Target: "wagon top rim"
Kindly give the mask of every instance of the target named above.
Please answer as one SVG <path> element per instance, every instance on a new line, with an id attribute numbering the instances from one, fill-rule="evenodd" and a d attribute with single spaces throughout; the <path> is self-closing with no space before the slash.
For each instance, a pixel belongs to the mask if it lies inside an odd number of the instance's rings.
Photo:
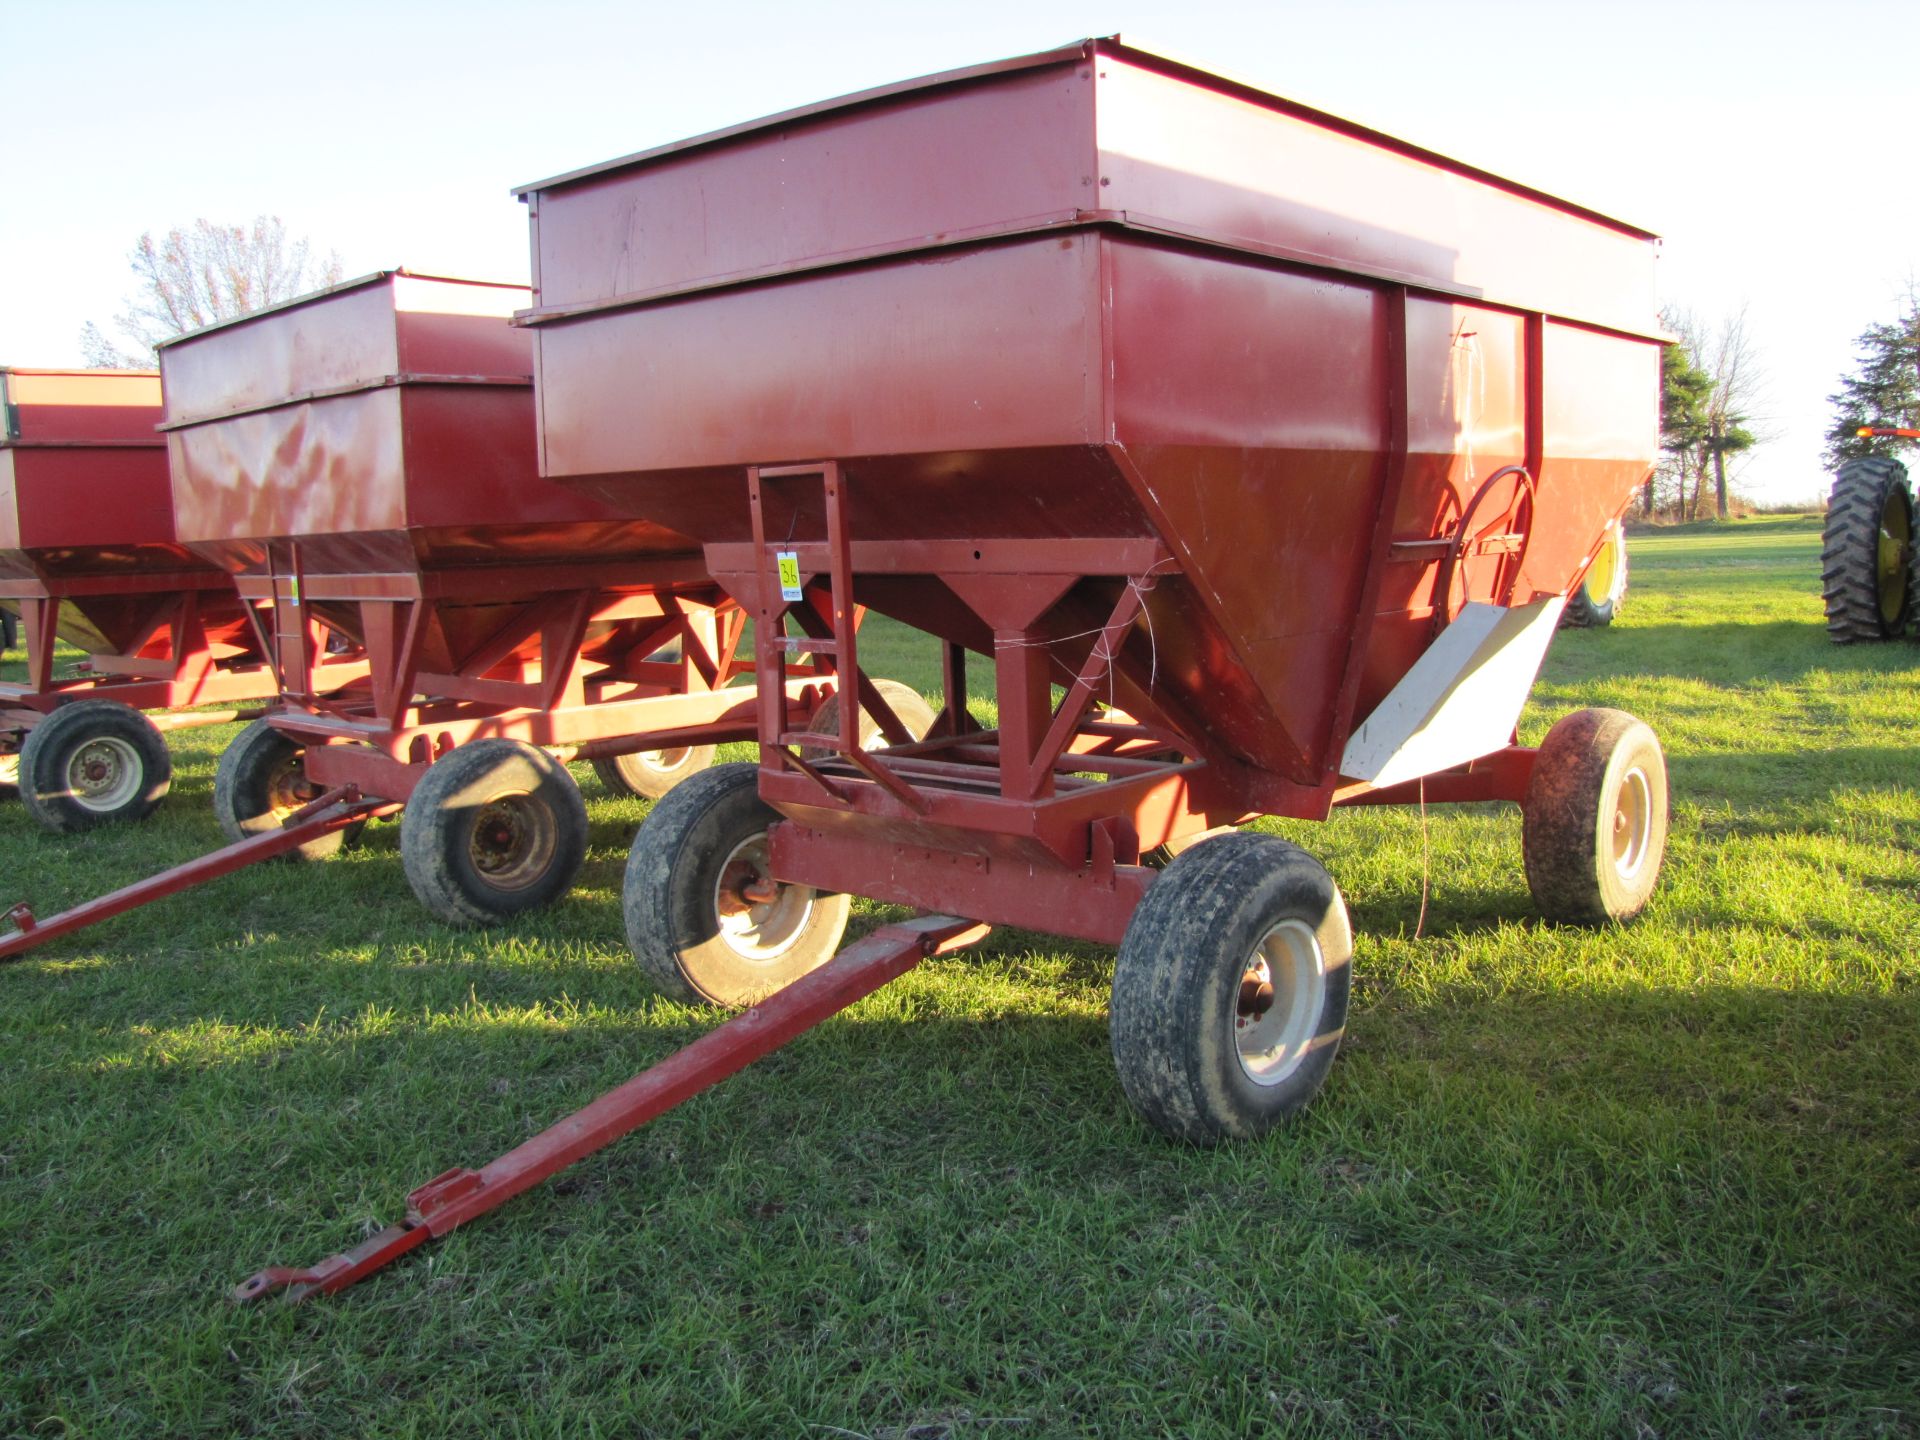
<path id="1" fill-rule="evenodd" d="M 524 201 L 538 192 L 553 191 L 627 169 L 637 168 L 761 132 L 841 112 L 883 103 L 912 93 L 959 85 L 1017 72 L 1089 61 L 1098 55 L 1109 56 L 1219 91 L 1538 202 L 1640 240 L 1659 241 L 1659 234 L 1533 186 L 1521 183 L 1325 111 L 1282 97 L 1260 86 L 1125 40 L 1117 34 L 1083 39 L 1054 49 L 929 74 L 820 101 L 650 148 L 513 187 L 511 193 Z"/>

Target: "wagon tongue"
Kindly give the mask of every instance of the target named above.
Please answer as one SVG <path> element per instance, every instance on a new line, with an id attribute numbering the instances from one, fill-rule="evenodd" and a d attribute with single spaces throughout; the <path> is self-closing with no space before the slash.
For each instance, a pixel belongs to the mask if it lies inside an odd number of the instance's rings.
<path id="1" fill-rule="evenodd" d="M 426 1242 L 490 1211 L 580 1159 L 613 1142 L 776 1049 L 915 967 L 924 958 L 968 946 L 988 933 L 986 925 L 946 916 L 922 916 L 878 930 L 815 970 L 480 1169 L 454 1168 L 410 1193 L 406 1218 L 378 1232 L 360 1245 L 305 1269 L 268 1266 L 228 1292 L 234 1303 L 257 1301 L 283 1288 L 295 1302 L 316 1293 L 336 1293 Z"/>

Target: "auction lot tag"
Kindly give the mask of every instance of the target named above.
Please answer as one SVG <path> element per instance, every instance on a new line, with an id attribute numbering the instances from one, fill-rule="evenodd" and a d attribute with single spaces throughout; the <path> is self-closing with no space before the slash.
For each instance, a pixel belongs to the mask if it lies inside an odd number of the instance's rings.
<path id="1" fill-rule="evenodd" d="M 783 601 L 796 602 L 803 598 L 803 594 L 796 551 L 777 551 L 776 556 L 781 594 Z"/>

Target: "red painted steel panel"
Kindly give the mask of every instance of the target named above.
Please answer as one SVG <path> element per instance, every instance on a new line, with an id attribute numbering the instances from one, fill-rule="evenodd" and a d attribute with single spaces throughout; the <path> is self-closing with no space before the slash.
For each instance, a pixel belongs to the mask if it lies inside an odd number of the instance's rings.
<path id="1" fill-rule="evenodd" d="M 1361 267 L 1412 281 L 1459 289 L 1507 304 L 1633 331 L 1653 328 L 1655 259 L 1645 237 L 1493 185 L 1438 160 L 1411 155 L 1250 97 L 1153 69 L 1122 54 L 1102 54 L 1098 60 L 1097 96 L 1101 205 L 1140 220 L 1167 219 L 1184 228 L 1280 248 L 1342 267 Z"/>
<path id="2" fill-rule="evenodd" d="M 1097 206 L 1088 69 L 1083 63 L 1003 75 L 757 131 L 728 146 L 669 155 L 647 165 L 645 187 L 636 191 L 625 172 L 593 177 L 543 195 L 535 231 L 541 307 L 562 307 L 651 292 L 884 246 L 912 248 L 988 221 L 1036 217 Z"/>
<path id="3" fill-rule="evenodd" d="M 318 296 L 189 333 L 160 347 L 167 424 L 176 425 L 285 401 L 291 397 L 376 384 L 400 371 L 397 334 L 393 321 L 391 277 L 384 272 L 338 286 Z"/>
<path id="4" fill-rule="evenodd" d="M 0 369 L 0 401 L 6 421 L 0 433 L 0 575 L 41 584 L 87 577 L 204 570 L 175 540 L 164 445 L 154 428 L 161 418 L 159 379 L 155 372 Z"/>
<path id="5" fill-rule="evenodd" d="M 255 573 L 268 564 L 267 542 L 298 539 L 306 576 L 418 576 L 446 565 L 524 561 L 603 560 L 689 551 L 691 543 L 658 527 L 619 517 L 598 501 L 548 484 L 537 474 L 529 336 L 508 321 L 525 288 L 420 276 L 388 271 L 175 340 L 161 348 L 176 515 L 182 540 L 232 572 Z"/>
<path id="6" fill-rule="evenodd" d="M 542 330 L 540 362 L 546 407 L 544 435 L 548 473 L 567 475 L 749 463 L 776 454 L 883 454 L 1098 443 L 1101 437 L 1099 309 L 1092 290 L 1093 238 L 1067 236 L 708 295 Z M 720 367 L 727 373 L 717 392 L 708 389 Z"/>

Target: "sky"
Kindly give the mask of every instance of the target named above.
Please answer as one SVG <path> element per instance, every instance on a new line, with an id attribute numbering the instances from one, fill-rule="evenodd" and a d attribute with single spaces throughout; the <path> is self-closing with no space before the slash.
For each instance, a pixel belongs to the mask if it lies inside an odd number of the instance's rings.
<path id="1" fill-rule="evenodd" d="M 38 367 L 79 363 L 79 330 L 90 320 L 109 332 L 133 285 L 126 257 L 142 232 L 269 214 L 340 258 L 347 276 L 403 265 L 422 272 L 525 281 L 527 222 L 512 185 L 871 86 L 1113 32 L 1661 233 L 1660 298 L 1710 324 L 1743 311 L 1766 378 L 1753 417 L 1771 438 L 1743 462 L 1736 485 L 1757 499 L 1786 502 L 1824 493 L 1820 452 L 1832 394 L 1866 325 L 1898 315 L 1920 271 L 1920 153 L 1911 65 L 1920 47 L 1920 3 L 1910 0 L 1559 3 L 1470 0 L 1146 4 L 1059 0 L 799 4 L 577 0 L 315 0 L 297 5 L 199 0 L 0 0 L 0 118 L 7 138 L 0 206 L 0 363 Z"/>

